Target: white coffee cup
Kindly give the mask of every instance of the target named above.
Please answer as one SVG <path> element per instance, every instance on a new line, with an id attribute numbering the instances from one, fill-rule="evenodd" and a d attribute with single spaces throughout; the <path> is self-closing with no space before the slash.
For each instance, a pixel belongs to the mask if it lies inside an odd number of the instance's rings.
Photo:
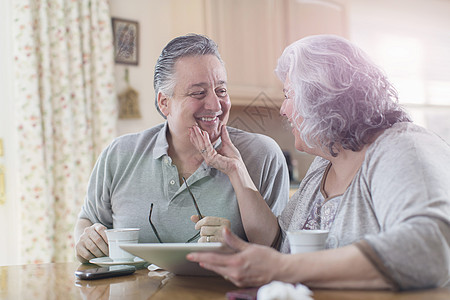
<path id="1" fill-rule="evenodd" d="M 329 231 L 325 230 L 296 230 L 294 231 L 288 231 L 287 234 L 289 240 L 291 252 L 292 254 L 310 252 L 322 250 L 325 248 L 325 244 L 328 236 Z"/>
<path id="2" fill-rule="evenodd" d="M 114 261 L 134 261 L 135 256 L 124 250 L 119 247 L 120 244 L 131 243 L 138 243 L 139 233 L 140 228 L 117 228 L 113 229 L 107 229 L 106 234 L 108 239 L 109 251 L 109 257 Z"/>

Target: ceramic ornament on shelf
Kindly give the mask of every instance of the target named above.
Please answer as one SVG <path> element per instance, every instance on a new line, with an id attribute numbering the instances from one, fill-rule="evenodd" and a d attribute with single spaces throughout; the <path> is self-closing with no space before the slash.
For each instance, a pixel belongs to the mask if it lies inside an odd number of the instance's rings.
<path id="1" fill-rule="evenodd" d="M 141 118 L 141 115 L 139 107 L 139 93 L 134 89 L 130 86 L 129 82 L 128 69 L 125 69 L 125 80 L 127 84 L 127 88 L 123 92 L 118 95 L 119 105 L 119 119 L 136 119 Z"/>

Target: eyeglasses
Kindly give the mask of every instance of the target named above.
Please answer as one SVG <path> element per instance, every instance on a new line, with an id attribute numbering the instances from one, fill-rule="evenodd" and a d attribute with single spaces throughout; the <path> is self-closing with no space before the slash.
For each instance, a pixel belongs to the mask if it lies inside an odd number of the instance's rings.
<path id="1" fill-rule="evenodd" d="M 193 194 L 190 189 L 189 185 L 188 185 L 186 180 L 183 176 L 182 178 L 183 180 L 186 185 L 188 191 L 191 196 L 192 199 L 196 210 L 200 219 L 204 218 L 200 211 L 196 200 Z M 151 217 L 154 203 L 151 203 L 149 215 L 149 222 L 152 229 L 155 235 L 159 242 L 159 243 L 163 243 L 160 237 L 156 228 L 153 223 L 152 224 Z M 197 234 L 193 236 L 193 237 L 186 241 L 186 243 L 189 243 L 193 241 L 199 237 L 200 236 L 200 232 L 197 232 Z"/>

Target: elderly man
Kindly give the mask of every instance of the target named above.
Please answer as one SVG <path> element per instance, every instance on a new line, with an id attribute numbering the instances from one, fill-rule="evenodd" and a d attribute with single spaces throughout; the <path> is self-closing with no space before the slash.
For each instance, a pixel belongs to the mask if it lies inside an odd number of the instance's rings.
<path id="1" fill-rule="evenodd" d="M 156 108 L 166 118 L 166 122 L 139 133 L 126 135 L 116 139 L 102 152 L 92 172 L 85 201 L 75 228 L 76 256 L 83 263 L 95 257 L 108 256 L 108 248 L 105 228 L 140 227 L 140 242 L 208 242 L 221 240 L 222 227 L 226 227 L 245 240 L 270 246 L 278 232 L 266 232 L 259 230 L 260 216 L 279 215 L 287 203 L 289 179 L 285 159 L 279 147 L 271 138 L 228 127 L 229 137 L 238 150 L 225 147 L 220 138 L 222 129 L 227 123 L 231 105 L 227 89 L 226 71 L 215 43 L 205 36 L 193 34 L 175 38 L 163 50 L 156 64 L 154 78 Z M 191 143 L 189 133 L 194 126 L 202 129 L 219 153 L 229 153 L 233 151 L 246 165 L 252 182 L 248 182 L 246 188 L 259 191 L 263 197 L 253 200 L 245 197 L 245 192 L 235 192 L 228 176 L 205 163 L 201 152 Z M 200 220 L 187 185 L 194 196 L 202 215 L 207 216 Z"/>

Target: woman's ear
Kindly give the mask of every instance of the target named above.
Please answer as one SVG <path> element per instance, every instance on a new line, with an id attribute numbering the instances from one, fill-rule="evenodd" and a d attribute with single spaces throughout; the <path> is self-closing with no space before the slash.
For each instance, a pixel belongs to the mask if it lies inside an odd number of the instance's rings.
<path id="1" fill-rule="evenodd" d="M 159 110 L 163 113 L 163 115 L 167 117 L 170 111 L 169 110 L 169 98 L 164 94 L 160 92 L 159 91 L 157 100 L 158 102 L 158 106 Z"/>

